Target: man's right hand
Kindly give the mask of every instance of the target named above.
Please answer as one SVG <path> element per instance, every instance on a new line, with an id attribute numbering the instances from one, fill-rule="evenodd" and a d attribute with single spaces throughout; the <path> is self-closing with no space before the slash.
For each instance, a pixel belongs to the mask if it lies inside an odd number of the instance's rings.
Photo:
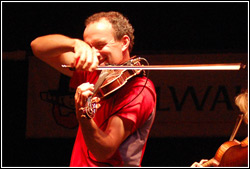
<path id="1" fill-rule="evenodd" d="M 75 42 L 74 53 L 75 51 L 75 63 L 72 64 L 75 64 L 71 66 L 73 66 L 77 69 L 75 70 L 82 70 L 89 71 L 91 72 L 95 70 L 99 64 L 99 62 L 96 51 L 94 48 L 92 48 L 87 44 L 83 41 L 76 39 Z"/>

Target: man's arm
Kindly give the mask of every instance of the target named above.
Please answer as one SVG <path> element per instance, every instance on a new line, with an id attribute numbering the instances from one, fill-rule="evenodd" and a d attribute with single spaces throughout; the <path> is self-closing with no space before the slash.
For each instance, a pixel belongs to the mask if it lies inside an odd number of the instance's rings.
<path id="1" fill-rule="evenodd" d="M 80 119 L 79 121 L 85 142 L 87 146 L 90 151 L 98 161 L 103 161 L 111 157 L 116 151 L 119 147 L 122 142 L 130 135 L 132 130 L 133 122 L 127 119 L 122 118 L 118 116 L 114 115 L 109 119 L 107 127 L 105 131 L 100 130 L 96 124 L 93 119 Z"/>
<path id="2" fill-rule="evenodd" d="M 120 145 L 131 133 L 133 125 L 133 122 L 129 120 L 115 115 L 110 117 L 109 121 L 107 122 L 107 126 L 105 130 L 106 131 L 103 131 L 98 127 L 93 119 L 89 119 L 87 118 L 81 117 L 81 113 L 79 110 L 79 108 L 84 106 L 86 102 L 85 102 L 88 97 L 93 94 L 92 92 L 94 89 L 94 85 L 88 83 L 83 83 L 77 88 L 75 96 L 75 100 L 76 116 L 78 121 L 81 128 L 84 139 L 87 146 L 90 151 L 98 161 L 103 161 L 107 159 L 113 155 L 116 151 Z"/>
<path id="3" fill-rule="evenodd" d="M 52 35 L 48 35 L 42 36 L 37 38 L 31 42 L 31 47 L 34 54 L 37 57 L 62 73 L 71 77 L 73 73 L 69 69 L 60 67 L 64 64 L 73 66 L 77 68 L 78 69 L 83 69 L 88 71 L 92 71 L 98 66 L 99 62 L 95 53 L 85 42 L 79 39 L 71 38 L 63 35 L 57 34 L 50 34 Z M 79 61 L 77 63 L 75 62 L 78 57 Z"/>

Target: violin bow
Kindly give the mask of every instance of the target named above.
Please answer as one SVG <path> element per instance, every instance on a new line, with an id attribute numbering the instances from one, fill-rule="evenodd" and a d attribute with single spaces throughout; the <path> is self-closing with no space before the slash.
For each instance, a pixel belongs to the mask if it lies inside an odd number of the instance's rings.
<path id="1" fill-rule="evenodd" d="M 243 114 L 240 114 L 237 119 L 234 129 L 229 140 L 229 141 L 233 141 L 238 130 L 241 124 L 243 118 Z"/>
<path id="2" fill-rule="evenodd" d="M 98 65 L 97 70 L 110 69 L 118 70 L 119 69 L 134 69 L 153 70 L 236 70 L 245 69 L 246 65 L 245 65 L 241 63 L 223 63 L 219 64 L 200 64 L 182 65 L 152 65 L 146 66 L 148 65 L 134 66 L 121 65 L 119 66 L 99 66 Z M 71 70 L 75 70 L 75 68 L 69 65 L 60 65 L 64 68 L 68 68 Z"/>

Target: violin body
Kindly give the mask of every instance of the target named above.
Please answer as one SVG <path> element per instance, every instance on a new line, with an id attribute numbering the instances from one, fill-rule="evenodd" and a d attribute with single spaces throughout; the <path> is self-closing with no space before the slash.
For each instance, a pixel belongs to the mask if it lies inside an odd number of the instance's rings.
<path id="1" fill-rule="evenodd" d="M 108 74 L 102 84 L 98 88 L 95 94 L 95 96 L 97 96 L 101 98 L 103 98 L 107 96 L 115 91 L 119 89 L 126 84 L 128 80 L 135 76 L 140 74 L 142 71 L 142 69 L 124 69 L 114 70 L 110 69 L 108 70 L 104 70 L 109 73 Z M 138 59 L 133 59 L 130 64 L 131 64 L 134 66 L 140 66 L 141 64 Z"/>
<path id="2" fill-rule="evenodd" d="M 139 74 L 140 74 L 141 70 L 112 70 L 110 71 L 115 71 L 109 75 L 108 76 L 102 85 L 97 91 L 96 95 L 101 98 L 105 97 L 110 94 L 117 90 L 126 84 L 129 79 Z"/>
<path id="3" fill-rule="evenodd" d="M 212 167 L 210 166 L 217 167 L 239 167 L 248 166 L 248 136 L 247 138 L 242 141 L 243 142 L 239 142 L 236 140 L 232 141 L 228 141 L 222 144 L 217 151 L 214 157 L 207 162 L 201 165 L 204 167 Z"/>

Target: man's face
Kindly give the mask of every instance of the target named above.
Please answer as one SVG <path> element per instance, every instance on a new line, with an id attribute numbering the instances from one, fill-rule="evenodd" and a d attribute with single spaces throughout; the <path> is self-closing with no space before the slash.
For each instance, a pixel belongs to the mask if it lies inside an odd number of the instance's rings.
<path id="1" fill-rule="evenodd" d="M 106 64 L 104 63 L 115 64 L 122 64 L 124 61 L 123 53 L 122 49 L 123 45 L 122 41 L 116 41 L 114 37 L 114 31 L 111 24 L 105 19 L 101 19 L 100 21 L 91 23 L 87 26 L 84 32 L 83 37 L 85 42 L 96 50 L 97 55 L 100 62 L 101 63 Z"/>

